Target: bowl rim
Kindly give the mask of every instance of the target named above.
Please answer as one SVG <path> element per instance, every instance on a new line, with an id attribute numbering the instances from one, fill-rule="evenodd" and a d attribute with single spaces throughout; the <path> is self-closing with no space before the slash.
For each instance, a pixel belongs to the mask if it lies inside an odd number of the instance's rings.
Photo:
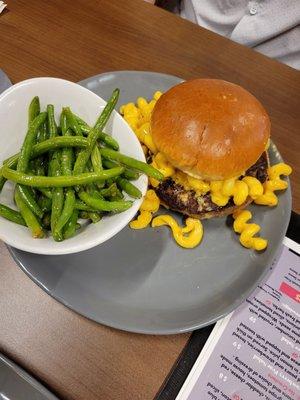
<path id="1" fill-rule="evenodd" d="M 134 199 L 131 208 L 125 211 L 128 215 L 121 220 L 106 234 L 94 235 L 90 239 L 86 239 L 78 243 L 68 244 L 67 241 L 60 242 L 56 248 L 56 243 L 51 236 L 39 240 L 45 240 L 53 242 L 51 247 L 50 245 L 47 249 L 39 246 L 40 242 L 36 239 L 32 238 L 32 245 L 25 244 L 17 237 L 6 236 L 6 235 L 0 232 L 0 240 L 4 241 L 7 245 L 14 247 L 20 250 L 35 254 L 46 255 L 56 255 L 73 254 L 90 249 L 110 239 L 123 229 L 130 222 L 137 212 L 142 202 L 148 187 L 148 178 L 144 175 L 142 175 L 141 187 L 142 197 L 139 199 Z M 24 85 L 43 81 L 55 81 L 78 88 L 82 92 L 88 93 L 94 97 L 94 99 L 102 102 L 107 103 L 104 99 L 92 91 L 84 87 L 79 84 L 62 78 L 50 77 L 37 77 L 35 78 L 30 78 L 19 82 L 9 87 L 0 94 L 0 102 L 8 95 Z M 113 112 L 116 118 L 120 118 L 127 127 L 131 130 L 133 138 L 139 146 L 139 160 L 146 161 L 145 156 L 139 141 L 129 125 L 115 109 Z M 6 221 L 12 224 L 14 222 Z M 122 215 L 123 213 L 118 214 Z"/>

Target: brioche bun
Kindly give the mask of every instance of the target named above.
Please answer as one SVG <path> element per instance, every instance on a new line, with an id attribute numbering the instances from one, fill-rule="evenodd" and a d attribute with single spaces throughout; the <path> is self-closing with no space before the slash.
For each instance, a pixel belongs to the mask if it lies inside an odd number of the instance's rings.
<path id="1" fill-rule="evenodd" d="M 222 180 L 241 175 L 258 160 L 265 149 L 270 135 L 270 121 L 267 113 L 259 101 L 251 94 L 240 86 L 226 81 L 214 79 L 198 79 L 187 81 L 175 86 L 162 95 L 155 105 L 151 119 L 151 130 L 154 143 L 172 165 L 184 172 L 200 179 L 211 180 Z"/>

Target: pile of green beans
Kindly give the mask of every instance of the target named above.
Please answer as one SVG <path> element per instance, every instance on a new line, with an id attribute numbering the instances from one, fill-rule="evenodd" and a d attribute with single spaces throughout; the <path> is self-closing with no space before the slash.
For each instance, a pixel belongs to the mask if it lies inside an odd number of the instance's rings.
<path id="1" fill-rule="evenodd" d="M 142 197 L 141 191 L 131 182 L 139 178 L 141 172 L 159 180 L 163 179 L 161 173 L 149 165 L 120 153 L 118 142 L 111 136 L 103 131 L 118 101 L 119 89 L 115 89 L 93 127 L 88 124 L 68 107 L 64 107 L 61 111 L 58 125 L 55 116 L 54 105 L 48 104 L 45 111 L 41 111 L 39 97 L 32 98 L 28 111 L 28 127 L 23 144 L 19 153 L 12 156 L 4 161 L 0 169 L 0 193 L 7 179 L 15 183 L 14 199 L 17 210 L 0 203 L 0 216 L 19 225 L 27 226 L 33 238 L 44 238 L 49 231 L 55 241 L 62 241 L 75 235 L 76 231 L 84 229 L 79 221 L 83 218 L 94 223 L 99 222 L 105 214 L 123 212 L 131 207 L 133 201 L 124 198 L 124 193 L 134 199 Z"/>

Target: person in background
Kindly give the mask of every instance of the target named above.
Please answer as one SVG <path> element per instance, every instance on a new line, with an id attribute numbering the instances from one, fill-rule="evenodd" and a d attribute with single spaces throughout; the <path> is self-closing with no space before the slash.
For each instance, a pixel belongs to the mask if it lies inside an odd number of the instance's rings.
<path id="1" fill-rule="evenodd" d="M 219 34 L 225 36 L 234 41 L 250 47 L 266 55 L 290 66 L 296 69 L 300 69 L 300 0 L 259 0 L 253 1 L 241 0 L 147 0 L 146 1 L 178 14 L 182 17 Z"/>

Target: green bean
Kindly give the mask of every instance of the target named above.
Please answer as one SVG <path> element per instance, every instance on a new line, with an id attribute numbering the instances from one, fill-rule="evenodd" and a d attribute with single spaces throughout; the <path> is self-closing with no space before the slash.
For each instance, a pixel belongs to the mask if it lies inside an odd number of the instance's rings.
<path id="1" fill-rule="evenodd" d="M 42 226 L 45 228 L 43 229 L 50 230 L 51 228 L 51 216 L 50 212 L 46 212 L 48 213 L 45 213 L 42 219 Z"/>
<path id="2" fill-rule="evenodd" d="M 101 150 L 100 148 L 100 153 L 103 157 L 118 161 L 122 164 L 123 164 L 132 168 L 140 171 L 151 177 L 152 177 L 158 180 L 162 180 L 164 177 L 162 173 L 150 165 L 146 163 L 127 156 L 120 153 L 116 151 L 106 148 L 102 148 Z"/>
<path id="3" fill-rule="evenodd" d="M 51 201 L 52 195 L 52 191 L 51 193 L 51 198 L 45 197 L 46 196 L 41 196 L 38 200 L 38 204 L 41 209 L 43 212 L 47 212 L 51 211 L 52 205 L 52 199 Z"/>
<path id="4" fill-rule="evenodd" d="M 40 113 L 40 104 L 39 97 L 37 96 L 35 96 L 32 100 L 29 106 L 28 113 L 28 127 L 29 127 L 31 123 Z"/>
<path id="5" fill-rule="evenodd" d="M 24 202 L 20 195 L 18 186 L 15 189 L 15 201 L 18 208 L 19 209 L 22 216 L 25 221 L 27 226 L 30 230 L 33 237 L 36 238 L 42 238 L 44 237 L 44 233 L 42 227 L 39 222 L 35 215 L 34 215 Z"/>
<path id="6" fill-rule="evenodd" d="M 30 175 L 18 172 L 4 166 L 2 169 L 2 174 L 5 178 L 17 183 L 22 184 L 28 186 L 45 188 L 54 187 L 69 187 L 79 185 L 86 185 L 94 182 L 106 180 L 113 177 L 119 176 L 124 171 L 124 167 L 118 167 L 106 170 L 101 171 L 101 173 L 90 172 L 81 174 L 76 176 L 53 176 L 47 177 Z"/>
<path id="7" fill-rule="evenodd" d="M 76 199 L 75 202 L 75 209 L 79 210 L 80 211 L 97 212 L 97 210 L 93 209 L 80 200 L 78 199 Z"/>
<path id="8" fill-rule="evenodd" d="M 95 129 L 91 129 L 89 137 L 88 135 L 88 144 L 87 148 L 80 151 L 75 162 L 74 169 L 74 175 L 77 175 L 83 172 L 85 169 L 86 164 L 89 159 L 91 155 L 92 150 L 95 144 L 96 139 L 97 135 L 97 131 Z"/>
<path id="9" fill-rule="evenodd" d="M 93 169 L 95 172 L 99 172 L 103 170 L 101 156 L 99 150 L 100 149 L 96 146 L 95 146 L 91 154 L 91 160 L 93 168 Z"/>
<path id="10" fill-rule="evenodd" d="M 37 144 L 33 146 L 31 156 L 32 159 L 37 157 L 43 154 L 60 148 L 69 147 L 87 147 L 87 139 L 80 137 L 70 137 L 64 136 L 66 137 L 57 137 L 50 139 L 48 139 L 43 142 Z M 20 153 L 18 153 L 5 160 L 4 163 L 10 168 L 15 168 L 17 164 Z M 1 168 L 0 173 L 1 175 Z"/>
<path id="11" fill-rule="evenodd" d="M 36 201 L 33 194 L 32 190 L 30 190 L 30 187 L 19 185 L 19 193 L 25 203 L 30 210 L 36 215 L 40 218 L 42 218 L 43 214 L 43 212 L 39 205 Z"/>
<path id="12" fill-rule="evenodd" d="M 51 229 L 52 235 L 55 241 L 62 241 L 63 237 L 60 231 L 56 230 L 56 226 L 62 212 L 64 203 L 63 190 L 62 188 L 54 188 L 53 191 L 52 203 L 51 216 Z"/>
<path id="13" fill-rule="evenodd" d="M 128 209 L 132 206 L 132 202 L 130 201 L 125 201 L 111 202 L 103 200 L 98 198 L 94 198 L 84 191 L 80 191 L 78 195 L 81 200 L 91 207 L 97 210 L 104 211 L 114 212 L 115 213 L 124 211 Z"/>
<path id="14" fill-rule="evenodd" d="M 43 156 L 40 156 L 34 160 L 35 170 L 36 174 L 39 175 L 45 175 L 45 164 L 44 166 L 45 161 Z M 47 138 L 48 133 L 47 130 L 46 122 L 44 122 L 40 127 L 37 134 L 36 143 L 39 143 L 44 142 Z M 31 154 L 30 158 L 32 159 L 32 151 Z"/>
<path id="15" fill-rule="evenodd" d="M 78 210 L 75 209 L 71 217 L 65 226 L 64 233 L 63 235 L 65 240 L 75 235 L 76 228 L 78 217 Z"/>
<path id="16" fill-rule="evenodd" d="M 84 211 L 80 211 L 79 214 L 79 218 L 84 219 L 90 219 L 89 214 L 88 212 Z"/>
<path id="17" fill-rule="evenodd" d="M 63 228 L 71 217 L 73 213 L 75 205 L 75 196 L 74 191 L 72 188 L 68 188 L 65 195 L 64 205 L 58 220 L 55 226 L 55 234 L 56 236 L 60 235 L 61 232 Z"/>
<path id="18" fill-rule="evenodd" d="M 130 182 L 126 179 L 121 177 L 118 177 L 117 180 L 117 184 L 121 190 L 122 190 L 128 194 L 130 196 L 134 198 L 141 198 L 142 196 L 142 194 L 140 190 Z"/>
<path id="19" fill-rule="evenodd" d="M 101 191 L 94 191 L 91 193 L 90 194 L 94 197 L 102 199 L 106 198 L 110 200 L 111 201 L 115 201 L 122 200 L 124 197 L 123 193 L 119 190 L 116 184 L 117 183 L 112 183 L 108 188 L 100 190 Z"/>
<path id="20" fill-rule="evenodd" d="M 39 187 L 35 188 L 42 193 L 46 198 L 51 199 L 52 199 L 52 190 L 48 188 L 44 187 L 44 188 Z"/>
<path id="21" fill-rule="evenodd" d="M 98 139 L 102 142 L 107 146 L 115 150 L 119 150 L 119 145 L 116 139 L 115 139 L 110 135 L 102 131 L 101 130 L 98 134 Z M 87 123 L 78 116 L 75 115 L 75 116 L 83 134 L 88 135 L 91 128 Z"/>
<path id="22" fill-rule="evenodd" d="M 73 188 L 67 188 L 64 199 L 64 203 L 63 208 L 55 226 L 55 236 L 59 237 L 63 228 L 70 218 L 73 213 L 74 209 L 75 201 L 75 193 Z M 67 176 L 71 176 L 72 172 L 72 166 L 73 152 L 72 148 L 63 148 L 61 155 L 61 170 L 63 175 Z M 68 129 L 67 118 L 65 112 L 65 108 L 61 114 L 61 120 L 60 118 L 62 133 L 63 136 L 70 136 L 70 130 Z"/>
<path id="23" fill-rule="evenodd" d="M 110 178 L 106 180 L 106 183 L 107 187 L 108 187 L 115 183 L 116 182 L 116 178 Z"/>
<path id="24" fill-rule="evenodd" d="M 47 107 L 47 120 L 48 128 L 49 138 L 55 138 L 58 134 L 58 130 L 54 114 L 54 107 L 52 104 L 48 104 Z M 53 171 L 57 170 L 57 162 L 58 164 L 57 157 L 58 152 L 57 154 L 55 151 L 50 151 L 49 154 L 48 175 L 53 175 Z"/>
<path id="25" fill-rule="evenodd" d="M 2 176 L 1 175 L 1 168 L 0 171 L 0 194 L 6 181 L 6 179 Z"/>
<path id="26" fill-rule="evenodd" d="M 82 136 L 83 135 L 81 129 L 81 128 L 75 116 L 69 107 L 65 107 L 64 109 L 68 124 L 71 130 L 78 136 Z"/>
<path id="27" fill-rule="evenodd" d="M 95 198 L 97 198 L 103 200 L 104 200 L 104 198 L 99 191 L 93 188 L 89 187 L 88 186 L 87 190 L 86 190 L 89 195 Z"/>
<path id="28" fill-rule="evenodd" d="M 40 159 L 36 159 L 33 161 L 42 161 L 40 162 L 35 162 L 34 172 L 36 174 L 34 175 L 43 176 L 45 175 L 45 169 L 43 161 L 40 160 Z"/>
<path id="29" fill-rule="evenodd" d="M 98 136 L 98 131 L 102 130 L 109 118 L 115 106 L 118 99 L 119 93 L 119 89 L 115 89 L 111 97 L 107 103 L 104 109 L 96 122 L 95 127 L 91 129 L 88 135 L 88 147 L 80 152 L 75 162 L 74 171 L 74 175 L 77 175 L 83 172 L 87 162 L 96 143 Z"/>
<path id="30" fill-rule="evenodd" d="M 114 150 L 118 151 L 119 149 L 119 145 L 116 139 L 115 139 L 110 135 L 102 131 L 100 131 L 98 135 L 98 139 L 102 142 L 107 146 L 113 149 Z"/>
<path id="31" fill-rule="evenodd" d="M 17 167 L 18 171 L 22 172 L 26 172 L 30 158 L 31 153 L 34 142 L 35 141 L 38 129 L 42 123 L 44 123 L 45 120 L 47 115 L 45 112 L 41 113 L 35 118 L 33 122 L 31 122 L 24 141 L 21 150 L 18 161 Z"/>
<path id="32" fill-rule="evenodd" d="M 107 141 L 106 145 L 110 146 L 110 144 L 113 148 L 117 147 L 116 150 L 119 150 L 119 146 L 118 142 L 109 135 L 108 135 L 102 131 L 106 124 L 110 116 L 118 101 L 120 93 L 120 89 L 115 89 L 113 92 L 104 109 L 97 120 L 95 125 L 95 129 L 98 131 L 98 139 L 104 142 Z"/>
<path id="33" fill-rule="evenodd" d="M 102 218 L 101 214 L 100 214 L 97 212 L 89 212 L 88 215 L 92 222 L 92 223 L 96 223 L 100 221 Z"/>
<path id="34" fill-rule="evenodd" d="M 1 204 L 0 205 L 0 216 L 8 220 L 18 224 L 21 225 L 26 226 L 26 224 L 21 214 L 17 211 L 12 209 L 5 205 Z"/>
<path id="35" fill-rule="evenodd" d="M 64 201 L 64 195 L 62 187 L 54 187 L 52 191 L 52 197 L 51 220 L 51 229 L 52 235 L 55 241 L 62 241 L 63 237 L 61 233 L 56 231 L 56 226 L 57 222 L 61 215 L 63 207 Z M 60 155 L 60 151 L 56 150 L 53 154 L 49 164 L 49 175 L 53 178 L 58 178 L 61 176 Z M 38 185 L 41 186 L 43 185 Z"/>
<path id="36" fill-rule="evenodd" d="M 91 185 L 88 185 L 86 188 L 88 194 L 93 197 L 103 200 L 104 200 L 103 195 L 102 197 L 98 190 L 96 190 L 95 186 Z M 94 211 L 89 211 L 88 214 L 90 220 L 94 223 L 98 222 L 98 221 L 103 217 L 99 218 L 99 215 L 96 215 L 100 212 L 96 210 Z"/>
<path id="37" fill-rule="evenodd" d="M 34 118 L 34 117 L 39 110 L 39 103 L 35 97 L 29 107 L 29 127 L 26 134 L 17 163 L 17 170 L 20 174 L 26 172 L 29 163 L 33 145 L 36 139 L 39 128 L 45 121 L 47 115 L 45 112 L 38 115 Z M 34 237 L 43 235 L 42 229 L 38 221 L 35 217 L 33 211 L 38 215 L 41 211 L 38 206 L 30 192 L 18 184 L 15 190 L 15 200 L 20 210 L 20 212 L 31 232 Z"/>
<path id="38" fill-rule="evenodd" d="M 99 192 L 99 194 L 103 197 L 109 197 L 117 195 L 118 191 L 118 187 L 117 187 L 116 183 L 112 183 L 108 188 L 101 189 Z"/>
<path id="39" fill-rule="evenodd" d="M 54 107 L 52 104 L 48 104 L 47 107 L 47 118 L 49 137 L 50 139 L 58 135 L 58 130 L 54 115 Z"/>
<path id="40" fill-rule="evenodd" d="M 55 228 L 62 211 L 64 202 L 64 195 L 62 187 L 54 187 L 52 191 L 52 198 L 51 221 L 51 229 L 52 235 L 55 241 L 63 241 L 63 236 L 61 232 L 57 232 Z M 61 176 L 61 167 L 60 162 L 61 152 L 59 149 L 49 153 L 48 177 L 36 177 L 42 179 L 59 179 Z M 54 106 L 51 104 L 47 104 L 47 120 L 48 124 L 49 138 L 55 138 L 58 134 L 57 124 L 56 123 L 54 113 Z M 39 185 L 37 186 L 43 187 L 43 185 Z"/>
<path id="41" fill-rule="evenodd" d="M 62 149 L 61 154 L 61 161 L 62 175 L 71 175 L 72 173 L 73 153 L 73 149 L 70 147 L 66 147 Z M 62 135 L 65 137 L 71 136 L 71 132 L 68 128 L 66 115 L 64 111 L 65 111 L 64 109 L 61 115 L 61 121 Z"/>
<path id="42" fill-rule="evenodd" d="M 99 150 L 97 146 L 94 146 L 94 147 L 91 154 L 91 160 L 94 172 L 98 173 L 102 171 L 103 170 L 101 156 Z M 98 181 L 97 186 L 99 189 L 103 188 L 104 184 L 104 182 L 99 182 Z"/>
<path id="43" fill-rule="evenodd" d="M 138 179 L 140 174 L 132 169 L 126 167 L 122 175 L 125 179 L 132 180 L 136 180 Z M 103 165 L 107 168 L 112 168 L 120 165 L 119 163 L 111 160 L 105 159 L 103 159 Z"/>
<path id="44" fill-rule="evenodd" d="M 46 140 L 47 140 L 47 138 L 48 134 L 46 120 L 41 126 L 37 135 L 37 143 L 40 143 Z"/>
<path id="45" fill-rule="evenodd" d="M 113 202 L 117 202 L 121 201 L 124 197 L 120 191 L 119 194 L 118 194 L 114 196 L 110 197 L 110 201 Z"/>
<path id="46" fill-rule="evenodd" d="M 82 118 L 75 114 L 74 115 L 74 116 L 76 119 L 78 123 L 81 127 L 81 130 L 83 126 L 84 127 L 84 131 L 86 131 L 83 133 L 88 133 L 91 128 Z"/>
<path id="47" fill-rule="evenodd" d="M 99 135 L 99 140 L 109 147 L 113 149 L 114 150 L 118 151 L 119 149 L 119 145 L 117 141 L 113 137 L 108 134 L 107 134 L 104 132 L 100 132 Z"/>

